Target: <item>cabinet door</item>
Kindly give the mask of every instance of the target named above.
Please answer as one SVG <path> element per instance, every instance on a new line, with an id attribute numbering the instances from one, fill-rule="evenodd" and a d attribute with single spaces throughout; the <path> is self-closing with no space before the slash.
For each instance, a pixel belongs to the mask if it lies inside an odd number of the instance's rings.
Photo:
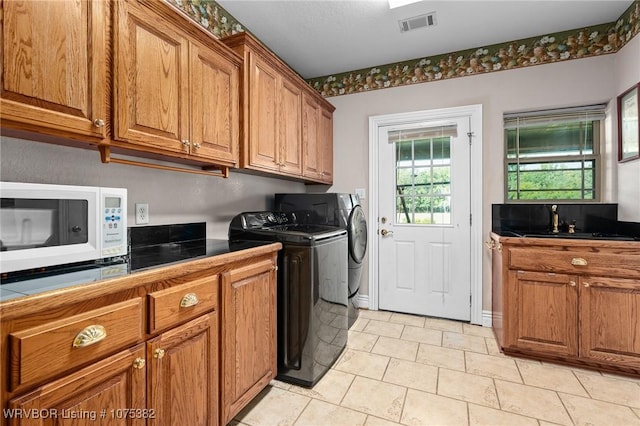
<path id="1" fill-rule="evenodd" d="M 511 318 L 508 332 L 509 340 L 505 345 L 518 348 L 535 350 L 565 355 L 577 355 L 577 277 L 569 275 L 537 272 L 509 271 L 509 290 L 508 300 Z"/>
<path id="2" fill-rule="evenodd" d="M 319 150 L 319 155 L 321 158 L 321 170 L 320 168 L 321 180 L 325 183 L 333 183 L 333 127 L 332 112 L 326 110 L 321 107 L 319 121 L 319 134 L 318 138 Z"/>
<path id="3" fill-rule="evenodd" d="M 193 426 L 218 425 L 218 376 L 217 372 L 218 360 L 218 350 L 217 313 L 213 312 L 198 318 L 165 333 L 147 343 L 149 398 L 149 408 L 153 408 L 156 413 L 155 425 L 188 425 Z"/>
<path id="4" fill-rule="evenodd" d="M 227 162 L 236 166 L 238 161 L 239 137 L 239 67 L 223 59 L 214 52 L 197 43 L 191 43 L 190 63 L 191 91 L 190 95 L 191 103 L 190 117 L 191 121 L 191 155 Z"/>
<path id="5" fill-rule="evenodd" d="M 276 361 L 276 285 L 275 258 L 259 261 L 244 267 L 237 268 L 223 274 L 222 295 L 221 343 L 222 347 L 221 371 L 223 388 L 221 392 L 222 404 L 222 423 L 226 424 L 274 378 L 277 370 Z"/>
<path id="6" fill-rule="evenodd" d="M 582 277 L 580 284 L 580 357 L 598 361 L 615 362 L 623 366 L 640 367 L 640 284 L 638 280 L 601 277 Z"/>
<path id="7" fill-rule="evenodd" d="M 302 135 L 303 155 L 303 175 L 311 179 L 320 180 L 322 176 L 321 165 L 321 157 L 319 154 L 319 128 L 320 108 L 317 102 L 312 97 L 304 95 L 303 100 L 303 131 Z"/>
<path id="8" fill-rule="evenodd" d="M 279 148 L 279 111 L 281 79 L 277 71 L 255 54 L 249 53 L 250 62 L 249 67 L 250 78 L 249 99 L 249 124 L 248 147 L 249 153 L 248 160 L 250 165 L 259 169 L 278 170 L 279 164 L 278 152 Z"/>
<path id="9" fill-rule="evenodd" d="M 12 425 L 28 426 L 42 425 L 59 424 L 88 425 L 146 425 L 146 417 L 157 417 L 158 413 L 153 411 L 146 411 L 145 376 L 145 363 L 144 345 L 141 344 L 133 348 L 119 353 L 63 378 L 44 385 L 26 395 L 9 401 L 9 409 L 21 409 L 23 413 L 43 413 L 46 409 L 50 413 L 57 413 L 58 418 L 13 418 Z"/>
<path id="10" fill-rule="evenodd" d="M 82 135 L 100 138 L 105 138 L 107 115 L 107 30 L 109 11 L 109 3 L 102 0 L 72 2 L 68 1 L 3 1 L 2 7 L 3 18 L 1 24 L 2 42 L 2 87 L 0 108 L 3 125 L 16 126 L 45 133 L 54 130 L 56 134 Z"/>
<path id="11" fill-rule="evenodd" d="M 114 139 L 123 140 L 148 147 L 177 152 L 188 152 L 188 59 L 188 42 L 181 34 L 173 30 L 156 15 L 133 2 L 118 1 L 114 2 L 117 12 L 115 30 L 115 65 L 114 104 L 115 130 Z"/>
<path id="12" fill-rule="evenodd" d="M 300 176 L 302 173 L 302 160 L 301 133 L 302 120 L 301 116 L 302 112 L 302 93 L 300 87 L 284 79 L 282 80 L 281 101 L 280 136 L 279 143 L 280 145 L 279 160 L 280 171 L 289 174 Z"/>

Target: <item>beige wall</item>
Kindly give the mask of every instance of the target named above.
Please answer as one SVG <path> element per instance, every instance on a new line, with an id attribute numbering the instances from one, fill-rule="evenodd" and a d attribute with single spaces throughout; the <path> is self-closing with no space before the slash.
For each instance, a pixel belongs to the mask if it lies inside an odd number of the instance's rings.
<path id="1" fill-rule="evenodd" d="M 617 198 L 619 205 L 619 219 L 629 221 L 636 221 L 640 222 L 640 160 L 634 160 L 629 162 L 621 163 L 617 166 L 618 183 L 617 190 Z M 615 105 L 615 97 L 639 82 L 640 82 L 640 37 L 636 36 L 615 55 L 614 67 L 616 74 L 616 79 L 615 92 L 613 96 L 612 105 Z M 614 141 L 617 143 L 617 126 L 613 126 Z"/>
<path id="2" fill-rule="evenodd" d="M 284 180 L 248 175 L 232 171 L 228 179 L 114 164 L 101 164 L 98 152 L 1 137 L 0 142 L 0 180 L 77 185 L 123 187 L 128 189 L 128 216 L 129 226 L 135 226 L 133 211 L 135 202 L 149 202 L 150 225 L 206 221 L 208 238 L 227 238 L 228 223 L 234 215 L 243 211 L 254 211 L 272 208 L 274 192 L 304 192 L 304 184 Z"/>
<path id="3" fill-rule="evenodd" d="M 490 231 L 491 203 L 503 203 L 503 113 L 524 110 L 530 110 L 608 102 L 619 92 L 615 68 L 619 60 L 613 55 L 604 56 L 462 78 L 329 98 L 336 107 L 334 118 L 334 147 L 335 183 L 331 191 L 353 191 L 356 187 L 368 188 L 368 117 L 378 115 L 477 104 L 482 104 L 483 108 L 483 236 L 487 236 Z M 607 180 L 604 201 L 616 202 L 617 188 L 614 157 L 612 126 L 608 125 L 607 141 L 604 154 L 608 166 L 605 171 Z M 490 285 L 490 255 L 485 251 L 483 262 L 483 310 L 491 310 Z M 625 49 L 636 49 L 640 38 L 636 37 Z M 366 275 L 361 288 L 363 293 L 368 293 L 368 283 Z M 640 221 L 640 213 L 636 213 L 634 220 L 631 216 L 627 219 Z M 639 199 L 637 184 L 634 202 Z M 634 62 L 633 54 L 624 62 Z M 366 199 L 362 205 L 368 210 L 368 204 Z M 638 59 L 636 55 L 635 64 L 637 70 Z M 635 168 L 637 174 L 637 165 L 629 165 Z"/>

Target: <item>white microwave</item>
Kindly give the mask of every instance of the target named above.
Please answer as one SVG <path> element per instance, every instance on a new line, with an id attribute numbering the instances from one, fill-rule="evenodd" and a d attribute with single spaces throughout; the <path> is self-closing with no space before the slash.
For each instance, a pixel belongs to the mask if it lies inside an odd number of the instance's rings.
<path id="1" fill-rule="evenodd" d="M 4 273 L 127 255 L 127 190 L 123 188 L 110 188 L 9 182 L 0 182 L 0 272 Z"/>

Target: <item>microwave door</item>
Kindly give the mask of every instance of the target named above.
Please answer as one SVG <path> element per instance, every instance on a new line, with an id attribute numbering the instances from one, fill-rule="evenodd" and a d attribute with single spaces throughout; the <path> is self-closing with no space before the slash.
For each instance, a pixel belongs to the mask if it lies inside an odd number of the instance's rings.
<path id="1" fill-rule="evenodd" d="M 59 238 L 59 245 L 83 244 L 88 242 L 88 209 L 86 200 L 60 200 L 58 212 L 59 219 L 57 225 L 57 231 Z"/>

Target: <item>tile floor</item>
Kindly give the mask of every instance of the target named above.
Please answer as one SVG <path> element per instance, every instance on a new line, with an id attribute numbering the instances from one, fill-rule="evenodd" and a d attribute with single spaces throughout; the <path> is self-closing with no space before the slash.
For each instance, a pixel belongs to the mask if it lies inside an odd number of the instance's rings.
<path id="1" fill-rule="evenodd" d="M 230 424 L 237 426 L 314 425 L 323 426 L 380 425 L 589 425 L 624 426 L 640 425 L 640 379 L 614 375 L 503 356 L 499 351 L 491 329 L 452 321 L 379 311 L 361 311 L 360 317 L 349 332 L 347 348 L 333 367 L 312 390 L 274 381 Z"/>

